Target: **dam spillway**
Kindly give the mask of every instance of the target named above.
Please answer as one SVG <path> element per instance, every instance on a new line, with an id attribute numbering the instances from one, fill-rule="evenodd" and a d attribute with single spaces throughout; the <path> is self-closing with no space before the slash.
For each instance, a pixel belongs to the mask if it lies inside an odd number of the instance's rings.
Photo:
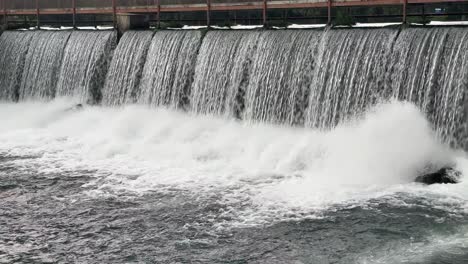
<path id="1" fill-rule="evenodd" d="M 1 100 L 47 100 L 62 96 L 74 96 L 80 101 L 114 106 L 134 103 L 182 109 L 195 113 L 219 115 L 251 122 L 263 122 L 328 129 L 357 115 L 376 103 L 394 98 L 414 102 L 428 117 L 444 141 L 463 148 L 467 148 L 466 92 L 468 85 L 468 28 L 433 27 L 429 28 L 405 28 L 283 30 L 194 30 L 130 31 L 123 35 L 117 46 L 115 34 L 109 31 L 24 31 L 5 32 L 0 38 L 0 77 Z"/>
<path id="2" fill-rule="evenodd" d="M 380 28 L 334 28 L 290 30 L 185 30 L 129 31 L 119 39 L 114 31 L 87 30 L 35 31 L 6 31 L 0 38 L 0 220 L 0 262 L 11 263 L 281 263 L 391 264 L 466 263 L 468 248 L 468 160 L 465 152 L 452 147 L 466 148 L 466 112 L 468 27 L 384 27 Z M 438 177 L 440 169 L 455 172 L 457 184 L 424 185 L 417 180 Z"/>

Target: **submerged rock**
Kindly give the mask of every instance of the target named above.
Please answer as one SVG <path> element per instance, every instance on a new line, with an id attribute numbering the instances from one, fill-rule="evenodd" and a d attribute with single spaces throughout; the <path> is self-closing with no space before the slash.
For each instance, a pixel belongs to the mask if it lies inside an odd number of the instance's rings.
<path id="1" fill-rule="evenodd" d="M 448 168 L 443 168 L 436 172 L 423 175 L 419 176 L 414 181 L 426 184 L 442 184 L 440 183 L 449 184 L 454 184 L 459 182 L 462 173 L 452 168 L 446 167 Z"/>

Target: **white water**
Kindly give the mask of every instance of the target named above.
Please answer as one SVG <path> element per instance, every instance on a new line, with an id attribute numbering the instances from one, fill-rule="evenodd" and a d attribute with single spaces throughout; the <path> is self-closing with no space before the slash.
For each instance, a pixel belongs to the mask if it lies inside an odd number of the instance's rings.
<path id="1" fill-rule="evenodd" d="M 245 203 L 249 205 L 233 212 L 241 224 L 256 224 L 273 219 L 279 220 L 293 212 L 306 212 L 307 217 L 318 217 L 320 211 L 329 209 L 336 205 L 364 204 L 371 199 L 391 196 L 396 193 L 410 193 L 424 197 L 443 196 L 443 205 L 448 201 L 465 210 L 468 197 L 466 184 L 433 186 L 427 187 L 412 182 L 415 177 L 430 167 L 437 168 L 444 165 L 455 165 L 463 171 L 468 171 L 462 153 L 457 153 L 440 144 L 425 117 L 410 103 L 394 102 L 380 105 L 370 111 L 362 118 L 328 131 L 318 131 L 310 129 L 248 124 L 210 116 L 198 116 L 161 109 L 151 109 L 139 106 L 127 106 L 120 108 L 87 107 L 81 111 L 65 111 L 72 103 L 64 99 L 46 103 L 27 102 L 16 104 L 0 103 L 0 152 L 15 155 L 28 155 L 43 154 L 39 159 L 14 161 L 17 166 L 47 172 L 60 172 L 66 177 L 65 171 L 75 171 L 81 169 L 97 169 L 96 191 L 90 194 L 104 194 L 110 190 L 143 193 L 147 191 L 165 191 L 166 187 L 191 191 L 201 197 L 220 194 L 222 201 L 228 204 Z"/>

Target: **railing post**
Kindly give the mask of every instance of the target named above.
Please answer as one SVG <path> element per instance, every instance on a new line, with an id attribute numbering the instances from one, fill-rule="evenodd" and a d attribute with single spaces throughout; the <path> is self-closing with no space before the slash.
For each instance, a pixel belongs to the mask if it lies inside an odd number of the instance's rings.
<path id="1" fill-rule="evenodd" d="M 157 2 L 157 28 L 160 29 L 161 27 L 161 7 L 160 0 L 156 0 Z"/>
<path id="2" fill-rule="evenodd" d="M 268 8 L 267 4 L 267 0 L 263 0 L 263 26 L 266 27 L 267 27 L 267 8 Z"/>
<path id="3" fill-rule="evenodd" d="M 4 30 L 7 30 L 8 29 L 7 10 L 6 3 L 7 5 L 7 0 L 4 0 L 2 1 L 3 5 L 3 11 L 4 15 L 3 13 Z"/>
<path id="4" fill-rule="evenodd" d="M 328 0 L 327 3 L 327 25 L 331 25 L 332 23 L 332 11 L 331 13 L 332 5 L 332 0 Z"/>
<path id="5" fill-rule="evenodd" d="M 116 8 L 117 10 L 116 4 L 116 0 L 112 0 L 112 4 L 113 20 L 113 25 L 114 29 L 117 29 L 117 21 L 116 10 L 117 12 Z"/>
<path id="6" fill-rule="evenodd" d="M 76 0 L 72 0 L 72 8 L 73 13 L 72 15 L 73 23 L 73 27 L 74 29 L 78 28 L 76 26 Z"/>
<path id="7" fill-rule="evenodd" d="M 40 13 L 39 0 L 37 0 L 35 1 L 36 7 L 36 25 L 37 29 L 40 29 Z"/>
<path id="8" fill-rule="evenodd" d="M 211 0 L 207 0 L 207 27 L 209 28 L 211 25 Z"/>
<path id="9" fill-rule="evenodd" d="M 403 24 L 406 24 L 407 22 L 407 10 L 408 0 L 403 0 L 403 16 L 402 20 Z"/>
<path id="10" fill-rule="evenodd" d="M 425 5 L 423 2 L 422 7 L 422 18 L 424 25 L 426 24 L 426 20 L 425 9 Z"/>

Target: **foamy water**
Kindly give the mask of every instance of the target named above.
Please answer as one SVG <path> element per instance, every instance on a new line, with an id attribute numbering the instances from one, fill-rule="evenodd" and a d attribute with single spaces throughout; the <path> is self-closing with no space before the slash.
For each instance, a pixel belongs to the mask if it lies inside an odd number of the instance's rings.
<path id="1" fill-rule="evenodd" d="M 241 209 L 235 212 L 236 224 L 255 224 L 297 217 L 320 217 L 320 213 L 336 206 L 364 205 L 375 199 L 386 199 L 397 204 L 403 203 L 393 195 L 403 193 L 425 197 L 436 206 L 445 207 L 449 210 L 466 210 L 468 197 L 466 184 L 425 186 L 412 182 L 417 175 L 447 165 L 454 166 L 463 171 L 468 171 L 468 165 L 463 153 L 452 150 L 439 142 L 423 114 L 411 103 L 395 102 L 382 104 L 372 109 L 362 117 L 329 131 L 275 126 L 266 124 L 247 124 L 211 116 L 199 116 L 162 109 L 152 109 L 140 106 L 126 106 L 121 108 L 87 107 L 79 111 L 67 111 L 74 104 L 68 99 L 61 99 L 48 103 L 31 102 L 15 104 L 5 103 L 0 104 L 0 151 L 9 155 L 40 155 L 39 159 L 32 161 L 14 160 L 15 166 L 47 172 L 63 172 L 81 169 L 97 170 L 95 188 L 89 195 L 102 195 L 111 190 L 136 192 L 161 191 L 174 188 L 192 192 L 202 197 L 217 193 L 226 204 L 246 203 Z"/>

